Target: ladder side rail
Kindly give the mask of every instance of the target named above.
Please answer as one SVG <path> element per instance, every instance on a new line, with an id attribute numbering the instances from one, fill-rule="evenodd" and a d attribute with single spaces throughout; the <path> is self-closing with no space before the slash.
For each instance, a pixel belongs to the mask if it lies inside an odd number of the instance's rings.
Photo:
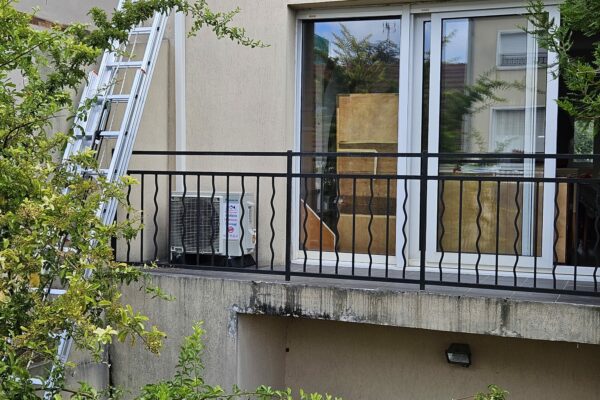
<path id="1" fill-rule="evenodd" d="M 75 140 L 71 140 L 68 142 L 64 152 L 62 160 L 65 162 L 75 153 L 79 150 L 79 146 L 82 136 L 83 138 L 90 122 L 89 117 L 84 120 L 78 116 L 74 119 L 74 134 Z M 96 73 L 92 71 L 88 75 L 87 83 L 81 95 L 77 110 L 79 110 L 85 105 L 85 101 L 93 97 L 93 93 L 97 90 L 97 81 L 98 77 Z"/>
<path id="2" fill-rule="evenodd" d="M 125 174 L 128 166 L 140 123 L 148 93 L 150 88 L 155 67 L 158 57 L 160 47 L 166 26 L 168 14 L 161 14 L 158 19 L 160 23 L 156 28 L 154 39 L 147 50 L 147 59 L 144 64 L 147 68 L 145 73 L 141 80 L 137 99 L 131 99 L 137 106 L 133 108 L 131 117 L 128 121 L 127 133 L 124 137 L 122 147 L 119 152 L 115 152 L 114 166 L 109 172 L 108 180 L 113 181 L 119 178 Z M 105 210 L 102 216 L 104 223 L 110 223 L 113 221 L 117 206 L 117 200 L 111 199 L 105 206 Z"/>

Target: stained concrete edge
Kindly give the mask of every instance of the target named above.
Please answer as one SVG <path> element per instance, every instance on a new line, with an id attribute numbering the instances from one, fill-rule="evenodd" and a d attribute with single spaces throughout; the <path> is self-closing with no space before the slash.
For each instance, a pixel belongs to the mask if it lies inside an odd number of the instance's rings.
<path id="1" fill-rule="evenodd" d="M 228 307 L 231 313 L 295 317 L 444 331 L 529 339 L 595 344 L 600 344 L 600 305 L 592 305 L 523 300 L 484 296 L 437 293 L 422 291 L 382 288 L 357 288 L 343 287 L 332 284 L 312 284 L 231 277 L 200 276 L 195 274 L 170 274 L 162 271 L 152 273 L 155 283 L 165 287 L 181 286 L 171 280 L 184 280 L 189 285 L 206 290 L 219 290 L 214 294 L 231 303 Z"/>

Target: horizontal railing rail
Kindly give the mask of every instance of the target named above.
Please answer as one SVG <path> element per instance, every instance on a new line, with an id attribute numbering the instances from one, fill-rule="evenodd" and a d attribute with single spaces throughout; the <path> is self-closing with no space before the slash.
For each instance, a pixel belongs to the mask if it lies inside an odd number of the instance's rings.
<path id="1" fill-rule="evenodd" d="M 129 174 L 140 183 L 130 188 L 127 195 L 128 208 L 121 209 L 116 218 L 133 220 L 142 227 L 135 238 L 116 240 L 116 258 L 128 263 L 280 275 L 288 279 L 295 276 L 398 282 L 417 285 L 422 289 L 431 286 L 444 286 L 598 296 L 598 269 L 600 265 L 600 177 L 594 174 L 593 163 L 600 162 L 599 155 L 496 153 L 441 153 L 285 152 L 135 151 Z M 186 170 L 173 170 L 170 166 L 184 157 Z M 579 168 L 555 168 L 558 163 Z"/>

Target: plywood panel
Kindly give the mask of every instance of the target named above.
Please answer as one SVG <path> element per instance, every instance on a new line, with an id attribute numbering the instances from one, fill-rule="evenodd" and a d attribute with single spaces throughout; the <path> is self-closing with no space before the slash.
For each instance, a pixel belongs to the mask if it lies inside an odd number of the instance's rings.
<path id="1" fill-rule="evenodd" d="M 568 183 L 560 183 L 557 185 L 558 191 L 557 195 L 558 211 L 558 217 L 556 223 L 556 229 L 558 233 L 558 239 L 556 245 L 556 253 L 558 262 L 562 263 L 566 262 L 567 232 L 568 210 Z"/>
<path id="2" fill-rule="evenodd" d="M 372 236 L 373 236 L 371 247 L 371 254 L 375 254 L 386 255 L 386 217 L 382 215 L 374 215 L 371 227 Z M 371 216 L 363 214 L 357 214 L 355 220 L 355 252 L 366 254 L 368 251 L 369 240 L 370 240 L 368 228 Z M 351 214 L 341 214 L 338 226 L 340 237 L 340 241 L 339 252 L 352 252 L 352 228 L 353 222 Z M 396 220 L 395 216 L 390 216 L 389 221 L 389 241 L 388 253 L 391 257 L 395 254 Z"/>
<path id="3" fill-rule="evenodd" d="M 375 157 L 378 152 L 397 152 L 398 106 L 398 95 L 391 93 L 366 93 L 360 94 L 339 95 L 338 100 L 337 151 L 363 152 L 370 156 L 362 157 L 338 157 L 337 162 L 337 172 L 341 174 L 392 175 L 396 174 L 397 168 L 397 158 Z M 388 183 L 386 179 L 374 179 L 372 183 L 367 179 L 357 179 L 355 189 L 353 189 L 353 179 L 341 179 L 339 185 L 341 200 L 340 205 L 343 212 L 351 212 L 354 203 L 358 215 L 368 213 L 368 203 L 371 202 L 371 211 L 377 215 L 384 215 L 388 207 Z M 390 182 L 389 198 L 390 212 L 394 214 L 397 182 L 393 178 Z"/>
<path id="4" fill-rule="evenodd" d="M 394 93 L 355 93 L 357 94 L 338 95 L 337 124 L 337 138 L 338 146 L 348 145 L 356 143 L 366 144 L 371 143 L 397 143 L 398 125 L 398 94 Z"/>
<path id="5" fill-rule="evenodd" d="M 480 201 L 482 206 L 480 219 L 481 235 L 479 242 L 479 248 L 482 253 L 496 253 L 496 230 L 497 224 L 499 229 L 498 242 L 499 254 L 515 254 L 515 238 L 517 253 L 521 254 L 522 225 L 523 209 L 523 187 L 522 183 L 517 197 L 517 184 L 513 182 L 501 182 L 500 187 L 500 197 L 498 201 L 497 186 L 496 182 L 481 182 L 481 188 Z M 441 243 L 445 251 L 458 251 L 459 225 L 460 185 L 459 181 L 446 181 L 444 185 L 443 197 L 445 210 L 442 217 L 444 233 Z M 463 182 L 461 251 L 466 252 L 477 252 L 476 244 L 478 235 L 477 220 L 479 209 L 477 200 L 478 182 L 467 181 Z M 565 257 L 566 231 L 566 202 L 567 198 L 566 187 L 559 185 L 558 202 L 561 210 L 557 227 L 559 234 L 557 249 L 559 261 L 564 261 Z M 541 256 L 541 241 L 543 228 L 542 219 L 542 204 L 543 188 L 540 184 L 536 209 L 538 221 L 538 233 L 537 254 Z M 441 201 L 439 207 L 439 214 L 443 213 Z M 438 228 L 438 234 L 441 235 L 441 224 Z M 515 227 L 515 217 L 518 231 Z M 499 205 L 499 213 L 496 212 Z M 548 229 L 554 229 L 551 225 Z"/>
<path id="6" fill-rule="evenodd" d="M 517 233 L 514 227 L 515 217 L 520 231 L 522 214 L 518 214 L 515 202 L 516 185 L 509 183 L 501 183 L 499 203 L 497 203 L 497 188 L 495 182 L 482 182 L 480 198 L 482 206 L 480 219 L 481 237 L 479 243 L 480 250 L 484 253 L 494 253 L 496 248 L 497 204 L 500 208 L 499 217 L 499 229 L 498 242 L 499 252 L 503 254 L 514 254 L 514 246 Z M 478 232 L 477 219 L 479 208 L 477 201 L 478 183 L 468 181 L 463 183 L 462 214 L 462 226 L 459 226 L 460 215 L 460 182 L 454 181 L 447 181 L 444 185 L 443 197 L 445 208 L 442 219 L 445 232 L 441 242 L 445 251 L 458 251 L 459 227 L 462 229 L 461 248 L 462 252 L 476 252 Z M 520 193 L 516 200 L 519 205 L 523 202 Z M 517 251 L 520 252 L 520 240 L 516 242 Z M 440 204 L 440 215 L 443 208 Z"/>

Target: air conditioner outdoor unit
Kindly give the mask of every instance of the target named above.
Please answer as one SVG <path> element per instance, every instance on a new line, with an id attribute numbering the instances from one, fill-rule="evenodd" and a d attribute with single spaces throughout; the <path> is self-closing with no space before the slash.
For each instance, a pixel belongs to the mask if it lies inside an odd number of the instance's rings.
<path id="1" fill-rule="evenodd" d="M 227 194 L 223 192 L 205 193 L 187 192 L 184 198 L 183 193 L 172 193 L 170 209 L 170 250 L 171 262 L 188 264 L 199 256 L 213 256 L 234 258 L 243 256 L 247 259 L 253 256 L 255 249 L 256 237 L 254 196 L 248 193 L 244 193 L 243 200 L 241 193 L 229 193 L 229 202 L 227 202 Z"/>

